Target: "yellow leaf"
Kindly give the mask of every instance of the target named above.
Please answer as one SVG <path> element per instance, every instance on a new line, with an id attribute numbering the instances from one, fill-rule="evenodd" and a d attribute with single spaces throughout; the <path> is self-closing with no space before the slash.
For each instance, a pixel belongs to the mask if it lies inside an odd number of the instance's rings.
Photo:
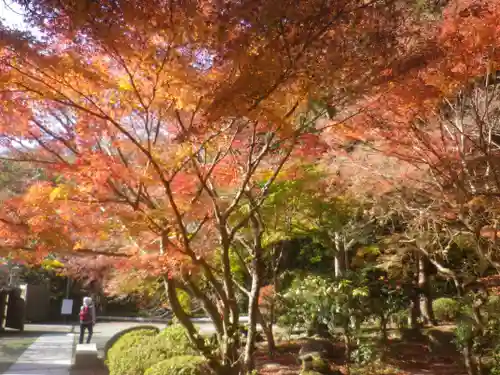
<path id="1" fill-rule="evenodd" d="M 54 188 L 50 194 L 49 197 L 49 201 L 52 202 L 60 196 L 62 188 L 59 186 L 55 188 Z"/>
<path id="2" fill-rule="evenodd" d="M 130 91 L 132 90 L 132 86 L 128 78 L 121 78 L 118 83 L 119 88 L 124 91 Z"/>

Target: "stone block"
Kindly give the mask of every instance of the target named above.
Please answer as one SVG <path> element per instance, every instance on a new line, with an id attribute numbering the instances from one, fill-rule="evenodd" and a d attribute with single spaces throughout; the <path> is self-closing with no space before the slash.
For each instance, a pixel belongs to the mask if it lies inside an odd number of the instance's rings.
<path id="1" fill-rule="evenodd" d="M 98 353 L 97 346 L 94 342 L 90 344 L 78 344 L 76 347 L 75 353 L 74 368 L 81 369 L 97 369 L 102 367 L 102 363 L 98 357 Z"/>

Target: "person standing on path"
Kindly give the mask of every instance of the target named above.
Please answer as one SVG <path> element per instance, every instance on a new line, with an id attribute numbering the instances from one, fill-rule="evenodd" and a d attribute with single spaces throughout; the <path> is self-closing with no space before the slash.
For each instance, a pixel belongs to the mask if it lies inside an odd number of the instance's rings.
<path id="1" fill-rule="evenodd" d="M 80 315 L 80 329 L 79 344 L 83 344 L 84 339 L 85 331 L 88 330 L 87 340 L 86 343 L 89 344 L 92 337 L 93 331 L 93 327 L 96 322 L 96 314 L 95 307 L 91 298 L 89 297 L 84 297 L 83 301 L 83 305 L 81 307 L 79 317 Z"/>

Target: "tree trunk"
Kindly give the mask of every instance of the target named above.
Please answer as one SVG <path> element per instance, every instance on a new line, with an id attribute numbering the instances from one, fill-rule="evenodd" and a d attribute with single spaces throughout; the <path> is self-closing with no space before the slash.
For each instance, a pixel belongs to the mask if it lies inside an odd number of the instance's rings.
<path id="1" fill-rule="evenodd" d="M 382 342 L 386 343 L 388 339 L 387 324 L 387 318 L 385 314 L 381 312 L 380 317 L 380 326 L 381 336 Z"/>
<path id="2" fill-rule="evenodd" d="M 266 337 L 267 344 L 269 357 L 274 357 L 274 354 L 276 350 L 276 346 L 274 338 L 273 327 L 273 326 L 272 322 L 267 323 L 262 314 L 259 310 L 258 313 L 259 322 Z"/>
<path id="3" fill-rule="evenodd" d="M 259 310 L 259 314 L 261 319 L 261 325 L 266 336 L 268 348 L 269 355 L 271 358 L 275 356 L 274 355 L 276 348 L 274 337 L 273 328 L 276 319 L 275 315 L 276 303 L 276 297 L 280 290 L 279 277 L 279 272 L 284 252 L 283 249 L 284 246 L 282 241 L 278 252 L 275 246 L 273 249 L 272 264 L 272 278 L 273 282 L 274 294 L 270 301 L 269 312 L 269 321 L 267 325 L 263 316 Z"/>
<path id="4" fill-rule="evenodd" d="M 462 352 L 464 359 L 465 366 L 467 370 L 467 374 L 470 375 L 479 375 L 477 369 L 477 367 L 472 354 L 472 343 L 470 342 L 469 341 L 463 349 Z"/>
<path id="5" fill-rule="evenodd" d="M 420 315 L 419 296 L 416 290 L 414 288 L 411 295 L 410 296 L 410 303 L 409 312 L 408 325 L 409 325 L 411 329 L 415 330 L 420 328 L 418 320 L 419 320 Z"/>
<path id="6" fill-rule="evenodd" d="M 205 341 L 199 333 L 190 318 L 182 308 L 177 295 L 176 286 L 174 280 L 164 276 L 163 280 L 170 306 L 174 314 L 178 319 L 181 325 L 184 327 L 189 338 L 194 347 L 197 348 L 208 361 L 209 365 L 217 375 L 228 375 L 232 374 L 234 362 L 228 361 L 220 361 L 212 355 L 210 348 L 206 346 Z M 225 336 L 225 344 L 230 346 L 235 344 Z"/>
<path id="7" fill-rule="evenodd" d="M 360 329 L 361 325 L 359 317 L 355 315 L 352 315 L 350 318 L 350 320 L 351 328 L 356 331 L 357 331 Z"/>
<path id="8" fill-rule="evenodd" d="M 254 357 L 253 355 L 255 347 L 255 341 L 257 330 L 257 322 L 259 313 L 258 302 L 261 284 L 261 250 L 258 244 L 255 249 L 254 260 L 253 258 L 251 270 L 252 281 L 249 299 L 248 312 L 249 319 L 248 326 L 248 331 L 244 353 L 244 373 L 250 373 L 254 368 Z"/>
<path id="9" fill-rule="evenodd" d="M 335 239 L 334 237 L 335 247 L 334 264 L 335 278 L 341 278 L 345 276 L 346 266 L 346 262 L 345 264 L 346 259 L 345 254 L 344 243 L 339 233 L 335 233 Z"/>
<path id="10" fill-rule="evenodd" d="M 350 333 L 349 326 L 349 322 L 348 322 L 344 325 L 343 330 L 344 341 L 345 349 L 344 347 L 345 353 L 345 361 L 346 375 L 350 375 L 350 370 L 351 350 L 351 346 L 352 346 Z"/>
<path id="11" fill-rule="evenodd" d="M 459 278 L 455 278 L 457 277 L 453 278 L 453 281 L 456 289 L 457 297 L 461 297 L 460 298 L 464 296 L 464 288 L 463 286 L 458 279 Z"/>
<path id="12" fill-rule="evenodd" d="M 419 304 L 421 315 L 423 319 L 425 324 L 429 324 L 436 325 L 436 319 L 435 321 L 432 305 L 432 300 L 430 284 L 429 279 L 429 272 L 428 265 L 426 260 L 422 254 L 417 253 L 418 261 L 418 278 L 419 300 Z"/>
<path id="13" fill-rule="evenodd" d="M 452 279 L 456 288 L 456 292 L 458 297 L 462 297 L 464 293 L 463 286 L 460 281 L 455 272 L 448 268 L 444 266 L 439 262 L 431 258 L 430 257 L 428 252 L 424 248 L 420 247 L 418 249 L 428 262 L 435 266 L 438 272 L 443 276 L 449 279 Z"/>

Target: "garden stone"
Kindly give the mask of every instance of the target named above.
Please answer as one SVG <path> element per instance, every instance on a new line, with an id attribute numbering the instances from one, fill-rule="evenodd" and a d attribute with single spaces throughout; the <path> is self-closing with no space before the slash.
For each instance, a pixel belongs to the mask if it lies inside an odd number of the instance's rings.
<path id="1" fill-rule="evenodd" d="M 338 370 L 332 370 L 329 365 L 329 364 L 326 360 L 319 358 L 308 357 L 302 364 L 301 374 L 306 375 L 344 375 Z"/>
<path id="2" fill-rule="evenodd" d="M 299 353 L 299 359 L 303 360 L 305 358 L 314 354 L 318 357 L 329 359 L 335 358 L 336 351 L 334 345 L 330 341 L 323 339 L 309 339 L 301 346 Z"/>
<path id="3" fill-rule="evenodd" d="M 312 371 L 317 372 L 321 374 L 331 374 L 330 365 L 329 367 L 328 361 L 323 358 L 317 353 L 310 353 L 302 359 L 302 371 Z"/>

